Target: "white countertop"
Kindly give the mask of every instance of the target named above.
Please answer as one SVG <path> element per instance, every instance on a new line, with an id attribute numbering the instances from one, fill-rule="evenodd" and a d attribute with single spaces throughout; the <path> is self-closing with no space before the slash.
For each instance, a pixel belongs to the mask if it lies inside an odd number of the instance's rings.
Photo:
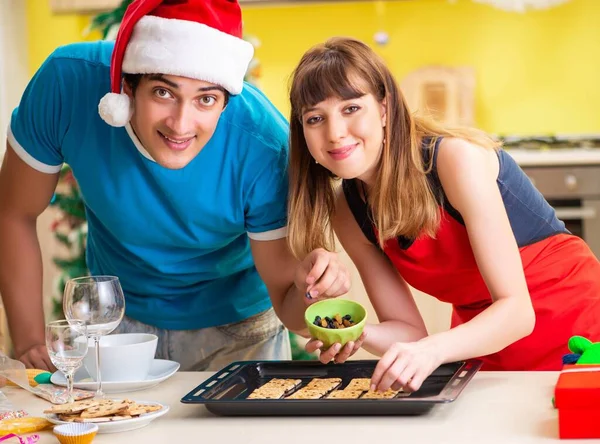
<path id="1" fill-rule="evenodd" d="M 551 403 L 558 372 L 480 372 L 471 380 L 457 400 L 449 404 L 437 406 L 426 415 L 414 417 L 403 416 L 372 417 L 216 417 L 200 405 L 181 404 L 179 400 L 212 374 L 181 372 L 157 386 L 143 391 L 110 396 L 161 402 L 170 405 L 170 411 L 144 428 L 126 432 L 97 435 L 93 443 L 172 443 L 187 442 L 211 444 L 228 443 L 292 444 L 327 443 L 344 441 L 362 443 L 459 444 L 482 443 L 488 444 L 549 443 L 581 443 L 587 441 L 558 439 L 558 414 Z M 25 410 L 31 415 L 40 415 L 49 403 L 19 388 L 8 387 L 2 389 L 16 408 Z M 41 443 L 58 443 L 52 431 L 39 432 Z"/>
<path id="2" fill-rule="evenodd" d="M 568 165 L 572 166 L 593 165 L 600 165 L 600 149 L 571 148 L 569 149 L 557 149 L 537 150 L 515 149 L 505 149 L 515 160 L 521 167 L 546 166 L 559 166 Z"/>

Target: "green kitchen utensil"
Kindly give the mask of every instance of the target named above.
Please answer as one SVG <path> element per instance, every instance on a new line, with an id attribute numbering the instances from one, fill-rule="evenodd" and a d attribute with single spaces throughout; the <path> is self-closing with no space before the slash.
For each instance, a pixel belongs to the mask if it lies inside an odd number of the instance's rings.
<path id="1" fill-rule="evenodd" d="M 350 341 L 356 341 L 362 334 L 367 318 L 367 313 L 365 308 L 360 304 L 354 301 L 336 298 L 319 301 L 309 306 L 305 312 L 305 321 L 311 337 L 318 339 L 323 342 L 325 350 L 338 342 L 343 346 Z M 342 328 L 328 328 L 315 325 L 315 319 L 318 315 L 322 320 L 327 317 L 332 319 L 339 314 L 342 318 L 349 315 L 350 319 L 355 322 L 353 326 Z"/>

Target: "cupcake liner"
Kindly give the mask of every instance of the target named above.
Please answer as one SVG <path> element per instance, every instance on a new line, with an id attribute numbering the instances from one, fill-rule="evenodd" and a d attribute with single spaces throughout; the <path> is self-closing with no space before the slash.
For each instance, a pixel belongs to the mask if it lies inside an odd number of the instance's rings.
<path id="1" fill-rule="evenodd" d="M 53 431 L 61 444 L 88 444 L 92 442 L 98 431 L 98 425 L 89 423 L 72 423 L 68 424 L 64 424 L 54 427 Z"/>

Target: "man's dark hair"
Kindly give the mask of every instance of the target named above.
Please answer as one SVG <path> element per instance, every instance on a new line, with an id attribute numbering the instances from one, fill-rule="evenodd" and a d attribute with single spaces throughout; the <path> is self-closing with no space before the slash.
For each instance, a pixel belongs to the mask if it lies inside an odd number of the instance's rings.
<path id="1" fill-rule="evenodd" d="M 124 80 L 130 87 L 134 96 L 139 85 L 141 81 L 144 76 L 148 76 L 148 74 L 124 74 Z M 228 91 L 225 91 L 224 98 L 224 102 L 223 109 L 227 106 L 229 100 L 230 94 Z"/>
<path id="2" fill-rule="evenodd" d="M 135 96 L 136 90 L 137 89 L 142 78 L 145 74 L 124 74 L 124 81 L 128 84 L 131 89 L 134 96 Z"/>

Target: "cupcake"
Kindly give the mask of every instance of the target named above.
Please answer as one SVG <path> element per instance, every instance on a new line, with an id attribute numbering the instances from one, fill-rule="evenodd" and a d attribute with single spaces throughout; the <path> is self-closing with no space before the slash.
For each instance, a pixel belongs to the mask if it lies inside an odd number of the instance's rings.
<path id="1" fill-rule="evenodd" d="M 98 425 L 90 423 L 72 423 L 68 424 L 64 424 L 54 427 L 53 431 L 61 444 L 88 444 L 92 442 L 98 431 Z"/>

